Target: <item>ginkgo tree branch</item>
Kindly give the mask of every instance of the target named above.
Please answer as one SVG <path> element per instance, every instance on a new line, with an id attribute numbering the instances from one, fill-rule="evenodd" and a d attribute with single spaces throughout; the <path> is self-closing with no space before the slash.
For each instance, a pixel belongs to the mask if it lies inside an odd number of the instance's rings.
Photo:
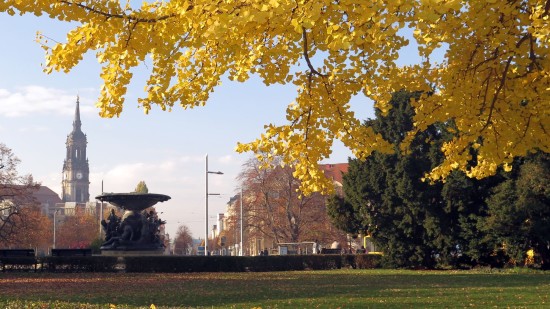
<path id="1" fill-rule="evenodd" d="M 310 59 L 308 52 L 309 45 L 308 44 L 307 31 L 303 26 L 302 28 L 303 50 L 303 55 L 309 68 L 312 73 L 318 75 L 322 77 L 326 77 L 327 75 L 321 73 L 316 70 L 313 66 Z"/>
<path id="2" fill-rule="evenodd" d="M 165 20 L 177 16 L 177 14 L 172 14 L 164 15 L 154 18 L 138 18 L 134 16 L 125 14 L 115 14 L 102 11 L 81 3 L 76 3 L 72 1 L 65 0 L 61 0 L 60 2 L 68 5 L 73 5 L 83 9 L 89 12 L 109 18 L 116 18 L 129 20 L 134 22 L 143 23 L 153 23 Z M 194 6 L 190 5 L 187 10 L 191 10 Z"/>

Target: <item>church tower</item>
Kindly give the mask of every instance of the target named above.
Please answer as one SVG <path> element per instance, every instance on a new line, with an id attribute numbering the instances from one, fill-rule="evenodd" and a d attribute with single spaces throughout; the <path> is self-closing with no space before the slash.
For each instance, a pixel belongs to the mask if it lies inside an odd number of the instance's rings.
<path id="1" fill-rule="evenodd" d="M 88 160 L 86 156 L 87 138 L 81 129 L 81 125 L 79 103 L 79 98 L 77 97 L 75 114 L 73 124 L 73 131 L 67 136 L 66 147 L 66 157 L 63 164 L 62 187 L 62 198 L 63 202 L 74 202 L 81 203 L 89 201 L 89 167 Z"/>

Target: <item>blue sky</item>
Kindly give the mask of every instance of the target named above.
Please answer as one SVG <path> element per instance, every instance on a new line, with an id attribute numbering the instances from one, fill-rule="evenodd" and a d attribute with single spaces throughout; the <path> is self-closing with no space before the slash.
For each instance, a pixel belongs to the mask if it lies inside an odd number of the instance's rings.
<path id="1" fill-rule="evenodd" d="M 248 142 L 260 136 L 266 123 L 283 124 L 285 120 L 285 107 L 294 100 L 296 90 L 294 85 L 277 85 L 267 87 L 255 78 L 243 83 L 225 81 L 215 91 L 205 107 L 188 110 L 176 108 L 170 113 L 154 109 L 147 116 L 137 106 L 136 99 L 142 95 L 144 75 L 140 70 L 135 72 L 137 78 L 129 88 L 123 113 L 120 118 L 106 119 L 100 118 L 94 105 L 101 83 L 99 76 L 100 66 L 92 53 L 68 74 L 61 73 L 43 74 L 41 65 L 44 61 L 44 52 L 35 41 L 37 29 L 52 39 L 63 42 L 70 25 L 45 18 L 0 14 L 0 34 L 4 42 L 0 54 L 0 142 L 6 144 L 22 161 L 19 168 L 20 173 L 33 175 L 35 179 L 60 194 L 62 165 L 65 157 L 65 143 L 67 134 L 71 131 L 76 99 L 80 96 L 82 129 L 88 138 L 87 153 L 90 165 L 90 193 L 92 198 L 100 194 L 102 180 L 105 192 L 131 192 L 139 181 L 145 180 L 150 192 L 170 195 L 172 199 L 157 206 L 167 224 L 167 230 L 173 237 L 179 223 L 190 227 L 194 237 L 204 237 L 205 155 L 209 154 L 209 170 L 222 171 L 224 175 L 209 175 L 209 192 L 222 194 L 209 199 L 210 225 L 214 223 L 215 213 L 224 212 L 227 201 L 240 189 L 236 179 L 242 164 L 253 155 L 233 152 L 237 142 Z M 352 106 L 360 119 L 373 118 L 372 102 L 363 97 L 353 99 Z M 335 145 L 331 158 L 324 163 L 346 163 L 350 152 L 339 144 Z"/>

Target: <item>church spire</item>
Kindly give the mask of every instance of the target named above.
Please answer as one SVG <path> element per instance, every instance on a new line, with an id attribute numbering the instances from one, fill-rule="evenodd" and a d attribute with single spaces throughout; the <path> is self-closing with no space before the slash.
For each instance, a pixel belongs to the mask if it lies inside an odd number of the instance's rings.
<path id="1" fill-rule="evenodd" d="M 65 202 L 75 202 L 80 203 L 89 201 L 89 163 L 86 155 L 87 139 L 86 135 L 81 130 L 82 125 L 80 115 L 79 96 L 77 96 L 73 126 L 73 130 L 68 134 L 66 144 L 67 149 L 63 167 L 62 190 L 62 200 Z"/>
<path id="2" fill-rule="evenodd" d="M 80 115 L 79 100 L 79 96 L 77 96 L 76 106 L 74 119 L 73 124 L 73 132 L 80 131 L 81 131 L 81 124 Z"/>

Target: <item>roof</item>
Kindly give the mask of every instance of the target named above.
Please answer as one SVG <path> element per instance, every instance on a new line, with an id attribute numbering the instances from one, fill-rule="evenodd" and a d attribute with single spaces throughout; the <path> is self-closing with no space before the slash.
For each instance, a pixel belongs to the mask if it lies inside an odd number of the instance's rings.
<path id="1" fill-rule="evenodd" d="M 57 203 L 62 203 L 62 201 L 58 195 L 58 194 L 49 188 L 45 186 L 40 186 L 38 190 L 37 191 L 33 193 L 33 195 L 37 200 L 40 204 L 47 204 L 54 205 Z"/>
<path id="2" fill-rule="evenodd" d="M 326 177 L 339 184 L 342 185 L 343 181 L 343 174 L 347 173 L 348 169 L 348 163 L 337 163 L 335 164 L 323 164 L 319 165 L 320 169 L 324 171 Z"/>

